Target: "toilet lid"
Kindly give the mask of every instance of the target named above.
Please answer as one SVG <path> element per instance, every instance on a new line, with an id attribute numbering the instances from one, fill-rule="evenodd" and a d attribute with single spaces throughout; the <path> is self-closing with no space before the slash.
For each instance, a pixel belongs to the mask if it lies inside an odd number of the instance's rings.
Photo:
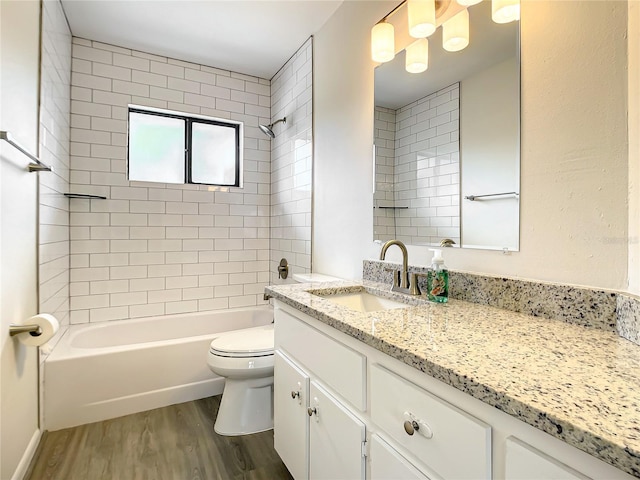
<path id="1" fill-rule="evenodd" d="M 263 356 L 273 354 L 274 348 L 274 334 L 273 323 L 269 325 L 245 329 L 223 334 L 212 341 L 210 347 L 210 352 L 217 355 L 224 356 L 240 357 Z"/>

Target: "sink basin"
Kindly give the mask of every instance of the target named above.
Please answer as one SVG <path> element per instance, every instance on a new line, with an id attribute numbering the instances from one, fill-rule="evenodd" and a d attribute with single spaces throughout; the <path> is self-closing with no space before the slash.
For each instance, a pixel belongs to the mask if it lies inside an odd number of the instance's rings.
<path id="1" fill-rule="evenodd" d="M 371 294 L 367 292 L 360 291 L 349 293 L 322 296 L 326 299 L 338 305 L 346 307 L 356 311 L 365 313 L 386 310 L 404 308 L 408 307 L 409 305 L 399 302 Z"/>

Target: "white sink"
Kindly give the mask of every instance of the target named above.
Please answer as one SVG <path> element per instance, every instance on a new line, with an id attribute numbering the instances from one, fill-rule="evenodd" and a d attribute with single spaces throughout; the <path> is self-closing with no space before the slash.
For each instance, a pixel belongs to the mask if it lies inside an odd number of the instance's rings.
<path id="1" fill-rule="evenodd" d="M 326 299 L 338 305 L 344 306 L 353 310 L 365 313 L 386 310 L 404 308 L 408 307 L 409 305 L 399 302 L 371 294 L 367 292 L 361 291 L 357 292 L 322 296 Z"/>

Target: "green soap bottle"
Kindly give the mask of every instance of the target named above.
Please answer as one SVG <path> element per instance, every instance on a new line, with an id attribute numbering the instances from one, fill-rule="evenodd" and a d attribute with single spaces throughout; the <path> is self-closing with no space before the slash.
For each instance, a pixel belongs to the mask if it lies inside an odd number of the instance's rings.
<path id="1" fill-rule="evenodd" d="M 431 267 L 428 272 L 427 279 L 427 286 L 428 290 L 427 294 L 430 301 L 440 303 L 444 303 L 448 301 L 448 270 L 444 264 L 444 260 L 442 257 L 442 251 L 438 249 L 429 249 L 434 252 Z"/>

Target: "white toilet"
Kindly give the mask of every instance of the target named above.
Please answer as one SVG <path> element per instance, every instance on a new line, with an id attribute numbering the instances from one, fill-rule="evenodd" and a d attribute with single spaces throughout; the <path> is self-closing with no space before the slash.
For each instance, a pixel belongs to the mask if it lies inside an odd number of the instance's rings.
<path id="1" fill-rule="evenodd" d="M 273 428 L 273 383 L 274 361 L 274 334 L 273 323 L 269 325 L 238 330 L 222 334 L 211 342 L 208 357 L 208 366 L 216 374 L 226 379 L 221 403 L 214 427 L 215 432 L 221 435 L 241 435 L 257 433 Z M 315 273 L 313 274 L 293 274 L 293 280 L 299 283 L 335 281 L 337 278 Z"/>
<path id="2" fill-rule="evenodd" d="M 216 374 L 226 378 L 222 400 L 214 427 L 215 432 L 221 435 L 243 435 L 261 432 L 273 428 L 273 380 L 274 358 L 274 335 L 273 324 L 239 330 L 220 335 L 211 342 L 208 358 L 208 366 Z"/>

